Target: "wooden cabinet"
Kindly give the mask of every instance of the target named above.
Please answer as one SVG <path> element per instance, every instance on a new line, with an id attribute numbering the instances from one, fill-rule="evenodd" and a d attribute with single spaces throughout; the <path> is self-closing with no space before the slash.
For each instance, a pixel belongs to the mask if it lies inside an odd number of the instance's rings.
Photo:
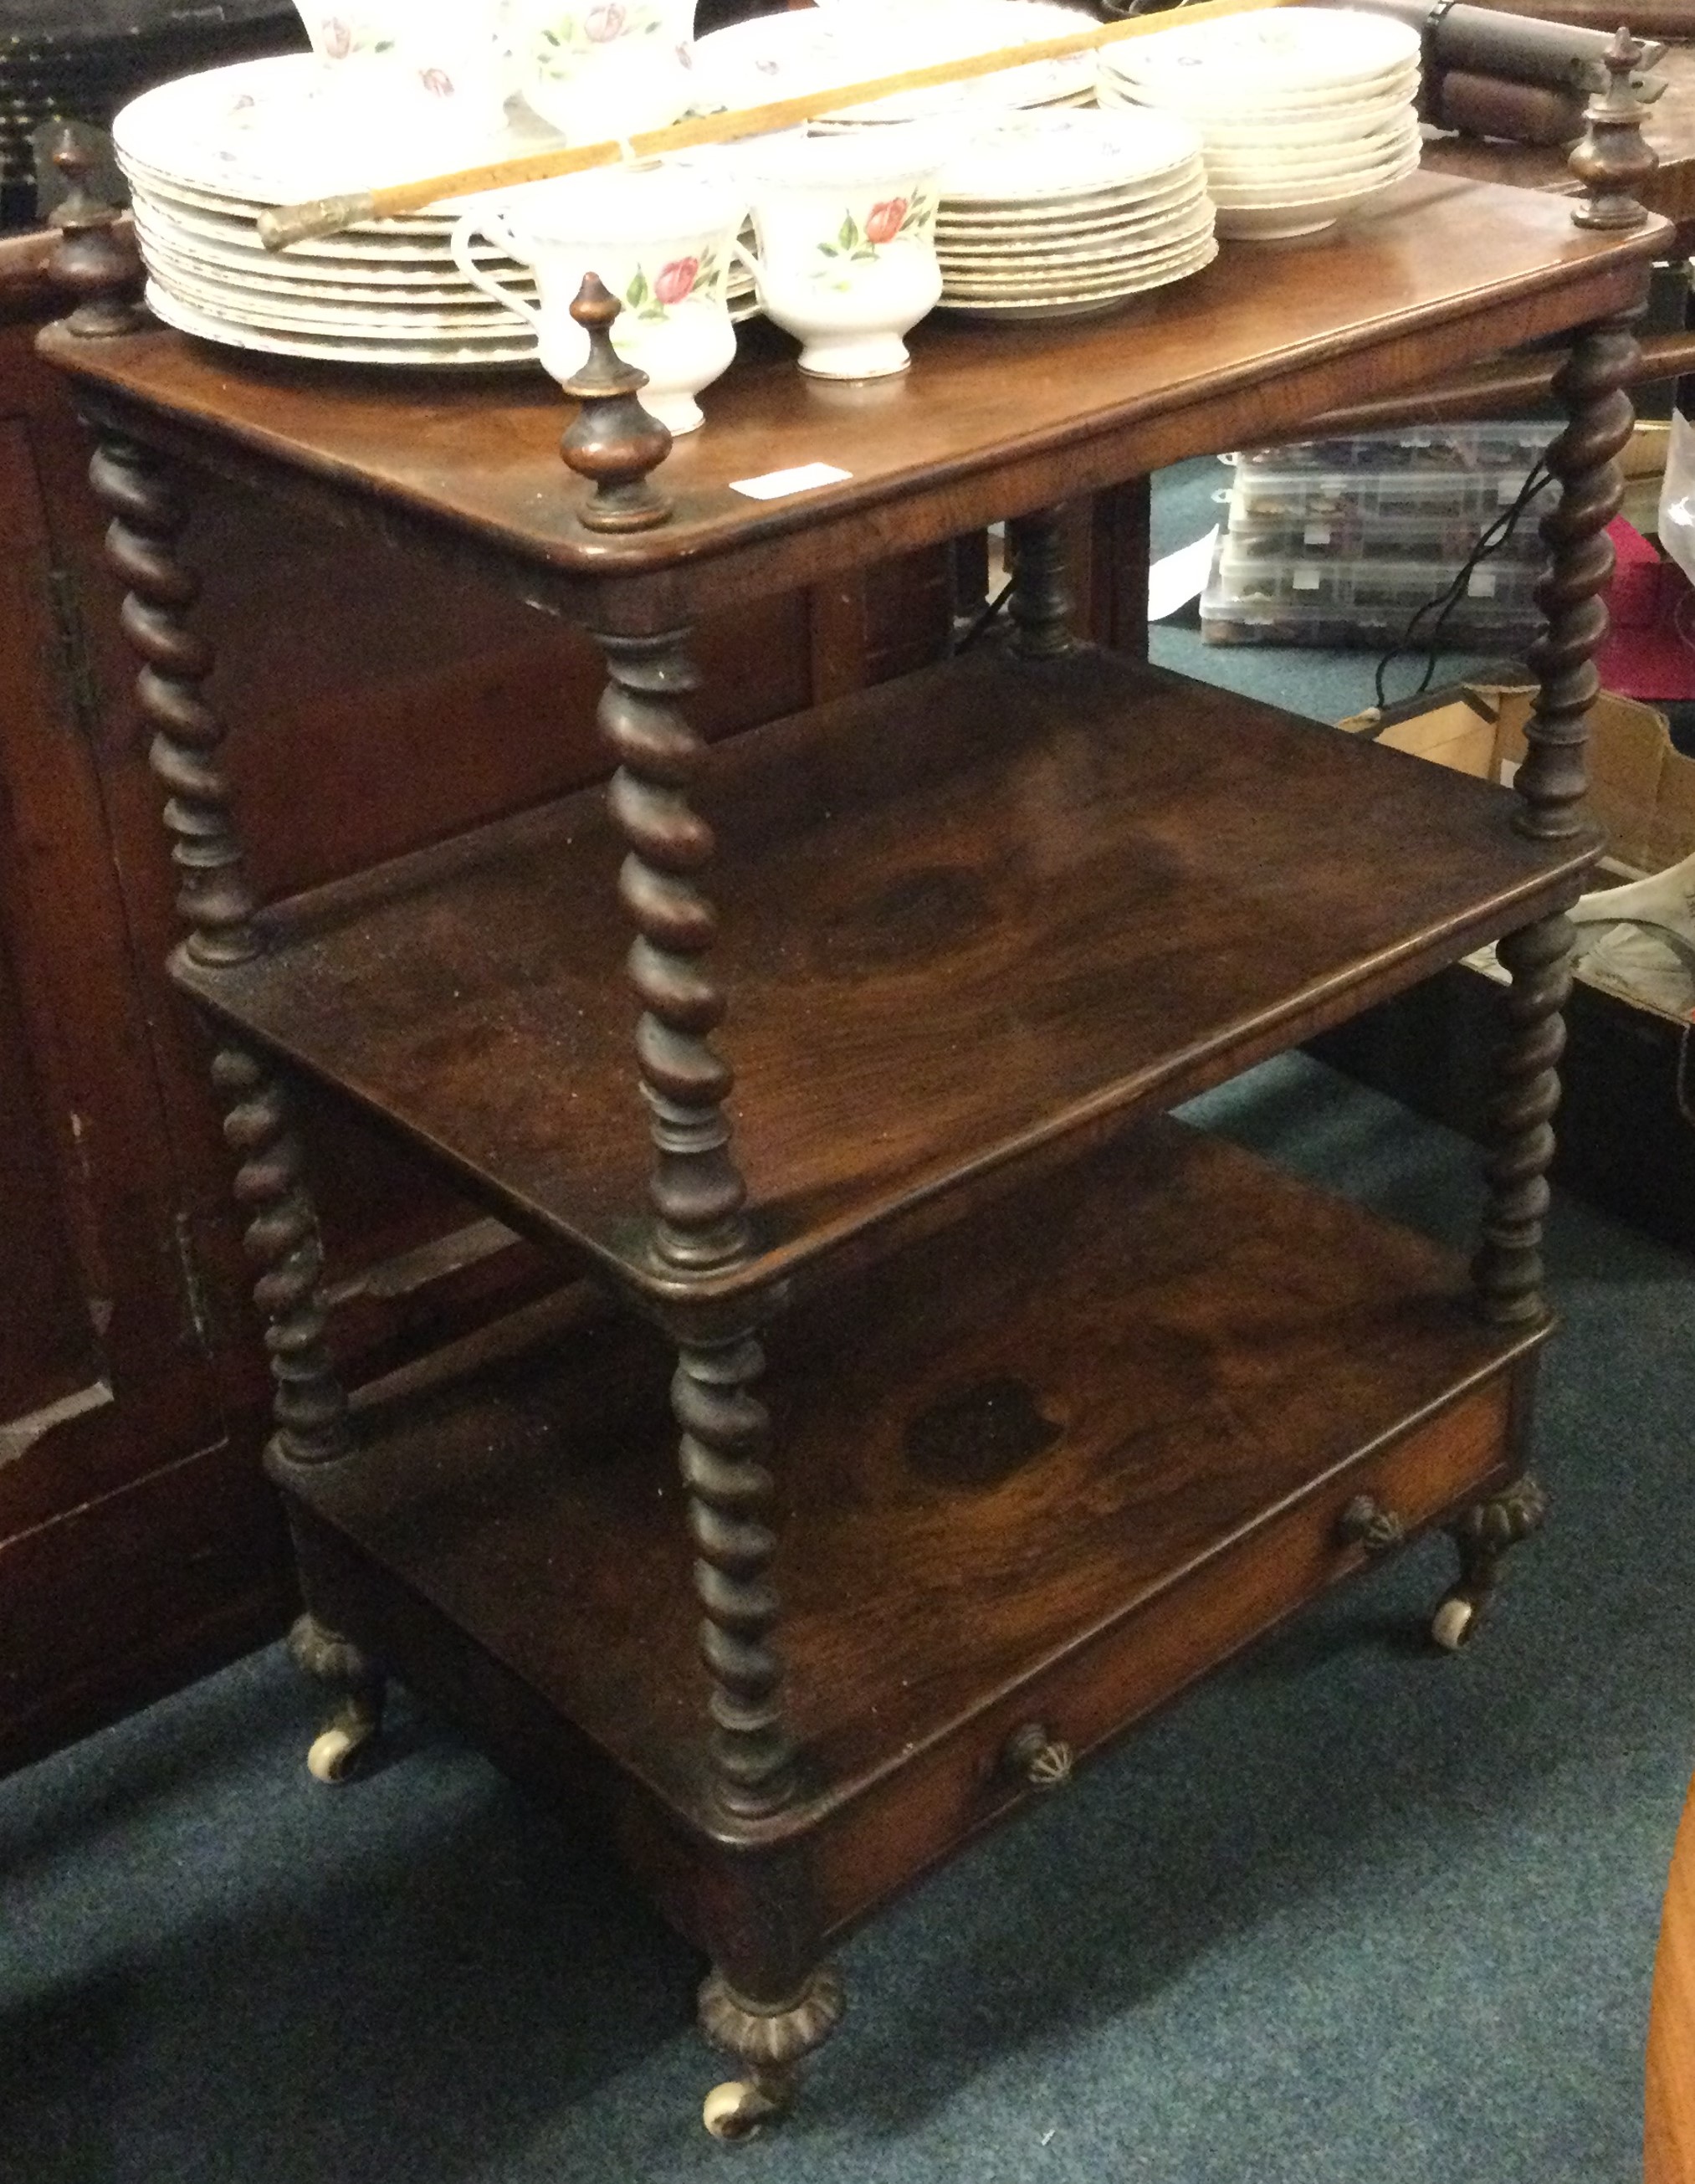
<path id="1" fill-rule="evenodd" d="M 36 357 L 35 332 L 53 310 L 39 237 L 0 243 L 0 1769 L 18 1763 L 281 1630 L 295 1592 L 278 1507 L 258 1468 L 268 1388 L 215 1112 L 205 1096 L 205 1043 L 160 969 L 178 928 L 159 847 L 159 807 L 86 474 L 90 444 L 63 378 Z M 414 565 L 376 543 L 220 485 L 203 494 L 190 532 L 208 619 L 228 640 L 213 694 L 236 722 L 231 758 L 267 891 L 320 883 L 593 779 L 607 767 L 592 723 L 600 671 L 591 645 L 473 577 Z M 338 1351 L 356 1374 L 398 1363 L 547 1284 L 539 1261 L 506 1229 L 337 1107 L 313 1123 L 314 1165 L 326 1182 Z M 704 635 L 714 735 L 931 659 L 945 646 L 953 604 L 945 554 L 905 555 L 865 583 L 789 592 L 720 616 Z"/>

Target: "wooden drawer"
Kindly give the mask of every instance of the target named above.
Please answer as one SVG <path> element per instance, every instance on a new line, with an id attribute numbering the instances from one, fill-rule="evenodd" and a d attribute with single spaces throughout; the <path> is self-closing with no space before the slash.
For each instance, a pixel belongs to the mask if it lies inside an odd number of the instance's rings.
<path id="1" fill-rule="evenodd" d="M 888 1776 L 828 1825 L 817 1846 L 815 1874 L 825 1926 L 837 1933 L 1034 1791 L 1006 1764 L 1007 1747 L 1023 1728 L 1035 1724 L 1081 1757 L 1109 1740 L 1330 1586 L 1366 1566 L 1366 1550 L 1342 1535 L 1342 1513 L 1356 1495 L 1368 1494 L 1401 1517 L 1409 1535 L 1505 1484 L 1519 1466 L 1515 1454 L 1534 1358 L 1501 1373 L 1385 1446 L 1320 1478 L 1186 1569 L 1175 1573 L 1165 1589 L 1020 1685 L 1003 1701 Z"/>

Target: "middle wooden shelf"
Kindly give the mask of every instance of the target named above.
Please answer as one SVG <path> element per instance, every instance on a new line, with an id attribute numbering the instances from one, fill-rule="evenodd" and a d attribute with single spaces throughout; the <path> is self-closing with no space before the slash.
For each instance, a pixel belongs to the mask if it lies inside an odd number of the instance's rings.
<path id="1" fill-rule="evenodd" d="M 1592 843 L 1533 844 L 1513 832 L 1513 796 L 1243 699 L 1092 649 L 1032 664 L 995 645 L 714 746 L 697 800 L 718 841 L 700 882 L 722 926 L 708 962 L 731 1004 L 720 1042 L 736 1070 L 734 1154 L 747 1179 L 754 1254 L 727 1272 L 682 1279 L 652 1263 L 644 1211 L 650 1150 L 633 1056 L 634 999 L 618 967 L 631 934 L 614 885 L 624 845 L 601 789 L 588 790 L 282 905 L 265 914 L 270 952 L 235 970 L 175 961 L 178 981 L 217 1016 L 432 1150 L 515 1226 L 587 1253 L 628 1285 L 653 1295 L 724 1293 L 768 1283 L 967 1178 L 1076 1136 L 1080 1147 L 1139 1106 L 1167 1106 L 1330 1025 L 1545 911 L 1587 865 Z"/>

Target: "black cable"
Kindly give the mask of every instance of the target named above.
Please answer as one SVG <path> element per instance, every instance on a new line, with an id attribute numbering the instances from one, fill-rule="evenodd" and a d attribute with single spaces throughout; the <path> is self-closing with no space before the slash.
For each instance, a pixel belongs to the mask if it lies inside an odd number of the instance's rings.
<path id="1" fill-rule="evenodd" d="M 964 653 L 975 644 L 995 621 L 1011 596 L 1015 579 L 1009 576 L 1000 591 L 981 609 L 954 647 L 956 655 Z"/>
<path id="2" fill-rule="evenodd" d="M 1442 634 L 1451 614 L 1466 595 L 1472 577 L 1482 561 L 1504 549 L 1532 501 L 1554 481 L 1544 456 L 1533 465 L 1514 499 L 1485 527 L 1448 585 L 1416 608 L 1396 643 L 1379 658 L 1374 678 L 1375 700 L 1379 710 L 1387 705 L 1386 677 L 1393 662 L 1413 649 L 1425 616 L 1436 616 L 1428 630 L 1424 673 L 1409 696 L 1420 695 L 1428 689 L 1435 674 Z"/>

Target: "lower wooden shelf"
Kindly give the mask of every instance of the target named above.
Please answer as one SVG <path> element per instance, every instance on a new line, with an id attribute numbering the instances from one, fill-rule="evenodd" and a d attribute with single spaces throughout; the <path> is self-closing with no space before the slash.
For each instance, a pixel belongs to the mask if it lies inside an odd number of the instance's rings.
<path id="1" fill-rule="evenodd" d="M 497 1755 L 533 1774 L 552 1736 L 596 1748 L 680 1841 L 730 1850 L 825 1832 L 825 1919 L 844 1924 L 1018 1796 L 997 1764 L 1008 1734 L 1034 1717 L 1080 1751 L 1099 1742 L 1360 1563 L 1336 1528 L 1346 1502 L 1369 1489 L 1415 1529 L 1514 1469 L 1521 1362 L 1540 1335 L 1487 1329 L 1471 1313 L 1463 1268 L 1436 1247 L 1179 1123 L 1159 1119 L 1090 1159 L 908 1245 L 864 1277 L 806 1301 L 770 1329 L 768 1380 L 784 1526 L 777 1566 L 791 1719 L 802 1750 L 803 1799 L 775 1823 L 726 1823 L 712 1802 L 703 1769 L 705 1677 L 696 1657 L 686 1524 L 666 1401 L 671 1355 L 647 1326 L 609 1310 L 524 1357 L 370 1417 L 360 1453 L 316 1473 L 290 1472 L 314 1602 L 409 1680 L 464 1715 Z"/>

